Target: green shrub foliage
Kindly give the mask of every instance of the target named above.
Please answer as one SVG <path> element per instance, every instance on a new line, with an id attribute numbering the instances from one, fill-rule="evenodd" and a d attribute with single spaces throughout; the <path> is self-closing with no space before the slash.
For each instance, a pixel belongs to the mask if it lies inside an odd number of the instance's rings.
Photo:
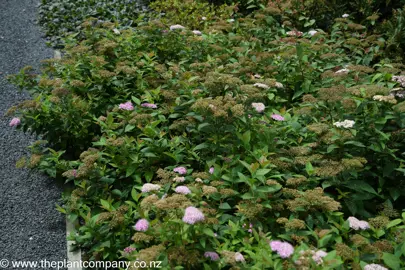
<path id="1" fill-rule="evenodd" d="M 157 20 L 138 22 L 138 28 L 118 31 L 110 24 L 99 25 L 90 20 L 83 24 L 85 39 L 68 41 L 64 58 L 46 60 L 41 74 L 35 75 L 27 68 L 11 78 L 14 83 L 30 92 L 34 97 L 10 109 L 9 114 L 20 118 L 19 128 L 41 135 L 43 140 L 32 145 L 32 157 L 19 162 L 74 183 L 76 188 L 58 209 L 73 219 L 79 218 L 82 222 L 77 235 L 71 236 L 91 260 L 161 260 L 164 269 L 361 269 L 376 264 L 393 269 L 403 269 L 405 258 L 405 213 L 400 213 L 404 207 L 405 184 L 404 169 L 405 137 L 404 66 L 384 58 L 383 51 L 386 41 L 349 17 L 338 17 L 329 31 L 305 31 L 282 19 L 277 8 L 269 6 L 244 17 L 232 19 L 207 18 L 207 25 L 190 28 Z"/>

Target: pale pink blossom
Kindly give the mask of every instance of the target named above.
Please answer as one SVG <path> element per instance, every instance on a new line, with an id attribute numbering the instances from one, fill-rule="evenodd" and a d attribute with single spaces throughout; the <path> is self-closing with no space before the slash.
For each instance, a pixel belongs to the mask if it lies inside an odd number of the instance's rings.
<path id="1" fill-rule="evenodd" d="M 144 232 L 148 230 L 149 226 L 149 222 L 145 219 L 141 219 L 139 220 L 138 220 L 134 227 L 135 230 L 138 231 L 142 231 Z"/>
<path id="2" fill-rule="evenodd" d="M 294 252 L 294 247 L 290 244 L 286 242 L 282 242 L 277 240 L 270 242 L 270 246 L 272 250 L 272 251 L 276 251 L 281 258 L 287 258 L 291 256 Z"/>
<path id="3" fill-rule="evenodd" d="M 235 258 L 234 256 L 236 262 L 245 262 L 245 258 L 244 257 L 240 252 L 236 252 L 235 254 Z"/>
<path id="4" fill-rule="evenodd" d="M 192 193 L 191 192 L 191 190 L 186 186 L 179 186 L 175 188 L 175 192 L 180 194 L 184 194 L 184 195 Z"/>
<path id="5" fill-rule="evenodd" d="M 173 169 L 173 171 L 178 173 L 181 174 L 185 174 L 187 173 L 187 169 L 184 167 L 177 167 Z"/>
<path id="6" fill-rule="evenodd" d="M 219 255 L 215 252 L 205 252 L 204 255 L 205 258 L 210 258 L 211 261 L 215 261 L 219 260 Z"/>
<path id="7" fill-rule="evenodd" d="M 186 223 L 190 224 L 192 225 L 205 219 L 204 214 L 198 209 L 194 207 L 190 206 L 191 207 L 187 207 L 185 211 L 185 215 L 184 215 L 182 220 Z"/>
<path id="8" fill-rule="evenodd" d="M 264 111 L 265 109 L 265 105 L 262 103 L 253 103 L 251 104 L 254 109 L 258 112 L 260 113 Z"/>
<path id="9" fill-rule="evenodd" d="M 136 249 L 135 247 L 131 247 L 129 246 L 123 249 L 125 250 L 122 250 L 126 253 L 128 253 L 128 254 L 133 252 L 137 250 Z"/>
<path id="10" fill-rule="evenodd" d="M 148 103 L 144 103 L 140 105 L 143 107 L 155 109 L 157 108 L 157 105 L 156 104 Z"/>
<path id="11" fill-rule="evenodd" d="M 120 104 L 119 107 L 119 109 L 126 110 L 133 110 L 134 108 L 131 102 L 129 100 L 128 102 Z"/>
<path id="12" fill-rule="evenodd" d="M 286 119 L 284 117 L 278 114 L 273 114 L 272 113 L 271 118 L 277 121 L 283 121 Z"/>
<path id="13" fill-rule="evenodd" d="M 21 121 L 20 119 L 15 117 L 16 118 L 14 118 L 10 121 L 9 126 L 14 127 L 14 126 L 18 126 L 21 122 Z"/>

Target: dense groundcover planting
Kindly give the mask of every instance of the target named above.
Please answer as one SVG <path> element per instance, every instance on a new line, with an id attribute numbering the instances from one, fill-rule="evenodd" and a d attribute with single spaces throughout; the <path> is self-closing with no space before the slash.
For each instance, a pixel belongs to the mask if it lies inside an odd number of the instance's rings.
<path id="1" fill-rule="evenodd" d="M 354 22 L 348 13 L 336 19 L 328 31 L 310 30 L 311 22 L 301 30 L 282 20 L 281 9 L 271 5 L 244 16 L 219 18 L 228 12 L 224 6 L 221 15 L 204 16 L 203 12 L 188 22 L 174 14 L 161 20 L 137 21 L 138 28 L 122 30 L 117 24 L 91 19 L 82 24 L 84 40 L 68 39 L 63 59 L 45 59 L 41 75 L 34 75 L 28 66 L 10 79 L 18 86 L 29 91 L 34 98 L 9 109 L 10 125 L 42 136 L 31 146 L 32 156 L 19 162 L 17 166 L 28 166 L 73 183 L 76 188 L 57 209 L 82 222 L 77 235 L 70 236 L 83 249 L 85 259 L 96 260 L 163 261 L 163 269 L 403 269 L 405 265 L 405 169 L 404 164 L 405 140 L 405 66 L 384 57 L 383 49 L 386 42 L 380 35 L 370 32 L 371 18 L 362 25 Z"/>

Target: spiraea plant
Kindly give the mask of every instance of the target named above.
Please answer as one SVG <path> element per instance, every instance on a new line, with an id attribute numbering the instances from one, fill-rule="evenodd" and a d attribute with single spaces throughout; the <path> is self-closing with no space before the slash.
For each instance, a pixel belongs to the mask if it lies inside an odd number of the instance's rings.
<path id="1" fill-rule="evenodd" d="M 59 210 L 83 222 L 77 234 L 71 236 L 91 260 L 161 260 L 165 269 L 399 269 L 404 268 L 404 171 L 404 136 L 403 66 L 383 57 L 382 50 L 385 40 L 347 18 L 338 18 L 330 31 L 308 31 L 286 21 L 267 6 L 247 16 L 233 19 L 213 18 L 205 28 L 193 29 L 175 22 L 155 20 L 139 23 L 138 27 L 116 33 L 113 28 L 99 27 L 90 20 L 83 25 L 87 37 L 83 40 L 68 39 L 66 53 L 62 59 L 46 61 L 42 73 L 36 76 L 25 69 L 11 79 L 33 94 L 33 99 L 10 109 L 11 125 L 41 135 L 48 145 L 36 144 L 32 156 L 19 162 L 73 182 L 76 187 Z"/>

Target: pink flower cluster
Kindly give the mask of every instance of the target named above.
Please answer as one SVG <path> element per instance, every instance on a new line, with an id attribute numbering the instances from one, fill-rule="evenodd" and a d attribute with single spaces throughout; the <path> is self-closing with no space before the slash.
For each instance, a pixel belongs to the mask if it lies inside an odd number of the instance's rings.
<path id="1" fill-rule="evenodd" d="M 141 219 L 139 220 L 138 220 L 134 227 L 135 230 L 138 231 L 142 231 L 144 232 L 148 230 L 149 226 L 149 222 L 145 219 Z"/>
<path id="2" fill-rule="evenodd" d="M 177 167 L 173 169 L 173 171 L 178 173 L 181 174 L 185 174 L 187 173 L 187 169 L 184 167 Z"/>
<path id="3" fill-rule="evenodd" d="M 122 250 L 126 253 L 129 253 L 127 254 L 134 252 L 132 251 L 136 251 L 136 248 L 134 247 L 129 246 L 123 249 L 125 250 Z"/>
<path id="4" fill-rule="evenodd" d="M 183 195 L 189 194 L 191 193 L 190 189 L 186 186 L 179 186 L 175 188 L 175 192 L 181 194 L 185 194 Z"/>
<path id="5" fill-rule="evenodd" d="M 135 109 L 134 108 L 133 104 L 129 101 L 128 102 L 120 104 L 119 107 L 119 109 L 125 110 L 129 110 L 128 111 Z"/>
<path id="6" fill-rule="evenodd" d="M 349 217 L 348 219 L 349 225 L 352 229 L 357 230 L 362 229 L 360 230 L 365 230 L 370 228 L 369 223 L 365 221 L 358 220 L 357 218 L 353 217 Z"/>
<path id="7" fill-rule="evenodd" d="M 286 119 L 284 117 L 278 114 L 273 114 L 272 113 L 271 118 L 277 121 L 283 121 Z"/>
<path id="8" fill-rule="evenodd" d="M 210 167 L 209 172 L 211 174 L 215 173 L 214 172 L 214 167 Z"/>
<path id="9" fill-rule="evenodd" d="M 187 207 L 185 211 L 185 214 L 182 220 L 186 223 L 193 225 L 194 224 L 205 219 L 204 214 L 198 209 L 194 207 L 190 206 L 191 207 Z"/>
<path id="10" fill-rule="evenodd" d="M 290 244 L 286 242 L 282 242 L 277 240 L 270 242 L 270 246 L 272 250 L 272 251 L 276 251 L 281 258 L 287 258 L 291 256 L 294 252 L 294 247 Z"/>
<path id="11" fill-rule="evenodd" d="M 157 105 L 156 104 L 148 103 L 142 103 L 141 106 L 143 107 L 155 109 L 157 108 Z"/>
<path id="12" fill-rule="evenodd" d="M 9 126 L 13 127 L 16 126 L 18 126 L 21 122 L 22 121 L 18 118 L 14 118 L 10 121 Z"/>
<path id="13" fill-rule="evenodd" d="M 204 255 L 205 258 L 209 258 L 211 261 L 215 261 L 219 260 L 219 255 L 215 252 L 205 252 Z"/>

